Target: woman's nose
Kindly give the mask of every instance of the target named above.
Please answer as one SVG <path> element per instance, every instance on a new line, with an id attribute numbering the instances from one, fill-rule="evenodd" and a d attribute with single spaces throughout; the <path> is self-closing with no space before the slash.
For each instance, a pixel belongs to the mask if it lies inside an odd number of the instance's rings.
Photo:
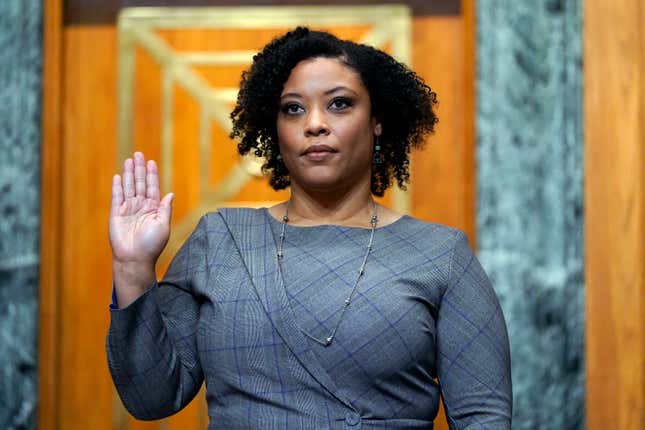
<path id="1" fill-rule="evenodd" d="M 318 109 L 312 109 L 308 114 L 306 118 L 305 131 L 305 136 L 312 136 L 327 135 L 329 132 L 329 127 L 327 123 L 326 118 L 323 112 Z"/>

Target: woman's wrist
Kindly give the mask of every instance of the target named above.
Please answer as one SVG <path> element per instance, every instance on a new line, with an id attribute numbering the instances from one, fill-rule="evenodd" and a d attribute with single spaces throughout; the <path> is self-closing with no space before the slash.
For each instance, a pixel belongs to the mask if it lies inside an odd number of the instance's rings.
<path id="1" fill-rule="evenodd" d="M 155 267 L 154 263 L 132 262 L 123 262 L 113 261 L 113 279 L 118 305 L 121 308 L 125 308 L 143 294 L 156 279 Z"/>

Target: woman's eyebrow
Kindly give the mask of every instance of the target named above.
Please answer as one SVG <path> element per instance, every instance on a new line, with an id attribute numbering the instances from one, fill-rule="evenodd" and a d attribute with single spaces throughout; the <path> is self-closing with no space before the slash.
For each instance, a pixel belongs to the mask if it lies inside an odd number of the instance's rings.
<path id="1" fill-rule="evenodd" d="M 281 94 L 280 99 L 289 98 L 287 97 L 298 98 L 302 99 L 302 95 L 298 93 L 292 93 L 294 92 L 289 93 Z"/>
<path id="2" fill-rule="evenodd" d="M 357 93 L 353 90 L 350 88 L 343 86 L 338 86 L 324 92 L 325 95 L 328 95 L 332 93 L 344 90 L 352 93 L 355 95 L 357 95 Z"/>
<path id="3" fill-rule="evenodd" d="M 359 95 L 355 91 L 348 87 L 344 86 L 338 86 L 331 89 L 327 90 L 322 94 L 327 95 L 340 91 L 346 91 L 350 92 L 355 95 Z M 290 92 L 281 95 L 280 100 L 291 97 L 292 98 L 296 98 L 301 99 L 304 97 L 299 93 L 294 92 Z"/>

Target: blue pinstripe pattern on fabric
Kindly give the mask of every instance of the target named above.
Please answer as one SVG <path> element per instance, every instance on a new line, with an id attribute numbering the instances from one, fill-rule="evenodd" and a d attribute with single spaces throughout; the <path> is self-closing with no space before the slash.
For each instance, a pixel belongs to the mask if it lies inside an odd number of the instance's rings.
<path id="1" fill-rule="evenodd" d="M 353 285 L 370 231 L 363 229 L 334 226 L 302 227 L 288 226 L 283 271 L 287 292 L 279 288 L 279 271 L 275 260 L 276 238 L 282 225 L 264 210 L 226 209 L 204 216 L 194 232 L 175 257 L 165 277 L 125 309 L 111 309 L 111 323 L 106 342 L 110 371 L 126 409 L 140 419 L 158 419 L 179 411 L 196 395 L 205 378 L 211 429 L 312 429 L 431 428 L 442 394 L 452 429 L 510 429 L 511 404 L 508 344 L 503 316 L 491 285 L 462 233 L 450 228 L 405 217 L 376 231 L 375 245 L 351 305 L 338 330 L 334 343 L 327 349 L 305 337 L 299 327 L 318 337 L 326 337 L 337 322 L 342 304 Z"/>
<path id="2" fill-rule="evenodd" d="M 341 361 L 334 364 L 325 366 L 329 370 L 333 370 L 348 360 L 353 361 L 355 366 L 359 368 L 363 375 L 368 379 L 372 376 L 361 364 L 361 362 L 356 358 L 355 354 L 368 345 L 376 340 L 376 337 L 373 337 L 364 344 L 353 351 L 351 351 L 348 345 L 344 342 L 337 339 L 335 342 L 346 354 Z M 393 407 L 389 403 L 387 398 L 384 398 L 384 403 L 390 411 L 393 411 Z M 315 314 L 299 302 L 298 303 L 303 307 L 304 311 L 310 313 L 315 319 Z M 316 320 L 317 323 L 324 328 L 326 332 L 329 332 L 330 327 L 323 325 L 320 321 Z M 298 300 L 292 297 L 291 297 L 293 300 Z"/>

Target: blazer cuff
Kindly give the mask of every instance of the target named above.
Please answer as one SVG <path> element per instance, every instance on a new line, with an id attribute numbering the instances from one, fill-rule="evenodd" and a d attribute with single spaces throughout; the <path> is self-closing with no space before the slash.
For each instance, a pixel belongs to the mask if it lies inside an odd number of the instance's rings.
<path id="1" fill-rule="evenodd" d="M 113 285 L 113 303 L 109 305 L 111 319 L 110 328 L 117 331 L 126 330 L 138 321 L 149 319 L 151 315 L 157 311 L 157 307 L 153 296 L 152 291 L 158 287 L 156 280 L 145 292 L 129 305 L 123 308 L 118 308 Z"/>

